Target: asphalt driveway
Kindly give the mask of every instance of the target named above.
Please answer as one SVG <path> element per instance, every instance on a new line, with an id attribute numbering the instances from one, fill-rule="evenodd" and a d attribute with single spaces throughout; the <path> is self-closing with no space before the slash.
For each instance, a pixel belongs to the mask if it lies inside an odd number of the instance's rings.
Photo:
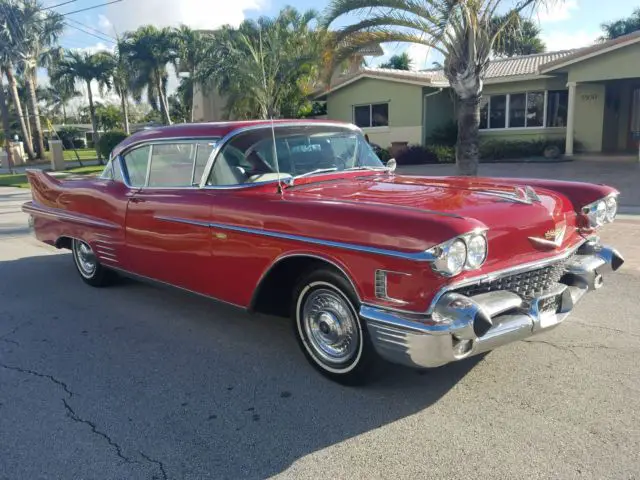
<path id="1" fill-rule="evenodd" d="M 129 281 L 108 289 L 93 289 L 84 285 L 75 272 L 70 255 L 44 246 L 29 238 L 19 206 L 29 192 L 0 189 L 0 479 L 213 479 L 268 478 L 500 478 L 640 479 L 640 323 L 637 303 L 640 290 L 640 222 L 624 218 L 603 233 L 603 238 L 618 245 L 628 262 L 618 274 L 606 279 L 606 288 L 589 295 L 565 324 L 552 332 L 504 347 L 484 357 L 420 373 L 398 367 L 389 367 L 382 381 L 362 389 L 345 388 L 325 380 L 306 365 L 284 320 L 247 314 L 192 295 Z"/>

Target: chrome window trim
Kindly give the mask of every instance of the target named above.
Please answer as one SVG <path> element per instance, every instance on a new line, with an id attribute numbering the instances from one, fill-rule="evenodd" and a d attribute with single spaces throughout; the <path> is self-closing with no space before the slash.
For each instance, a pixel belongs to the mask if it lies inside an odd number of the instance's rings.
<path id="1" fill-rule="evenodd" d="M 250 131 L 262 129 L 281 128 L 304 126 L 331 127 L 340 127 L 350 131 L 362 133 L 360 128 L 352 124 L 348 124 L 337 122 L 315 122 L 293 121 L 291 122 L 280 122 L 272 124 L 268 124 L 262 123 L 235 129 L 226 134 L 217 144 L 209 158 L 200 181 L 200 188 L 213 189 L 244 188 L 249 188 L 253 186 L 272 184 L 277 184 L 279 180 L 273 180 L 255 183 L 233 185 L 229 186 L 207 186 L 206 183 L 213 169 L 217 156 L 225 145 L 236 136 Z"/>
<path id="2" fill-rule="evenodd" d="M 422 262 L 430 262 L 434 260 L 433 255 L 427 251 L 415 252 L 413 253 L 387 249 L 372 247 L 350 243 L 333 241 L 285 233 L 253 228 L 213 222 L 206 222 L 160 215 L 153 216 L 158 220 L 177 223 L 182 223 L 216 229 L 259 235 L 269 237 L 295 241 L 309 244 L 326 246 L 345 250 L 354 251 L 403 259 L 404 260 Z"/>
<path id="3" fill-rule="evenodd" d="M 560 254 L 550 257 L 532 262 L 521 264 L 511 267 L 468 278 L 448 284 L 440 288 L 434 296 L 428 308 L 425 312 L 400 309 L 386 306 L 384 305 L 362 304 L 371 307 L 401 313 L 417 315 L 422 314 L 430 315 L 433 311 L 436 303 L 447 292 L 473 284 L 484 281 L 492 281 L 501 277 L 515 274 L 544 267 L 556 262 L 567 258 L 577 251 L 588 239 L 583 237 L 580 241 L 568 248 Z"/>

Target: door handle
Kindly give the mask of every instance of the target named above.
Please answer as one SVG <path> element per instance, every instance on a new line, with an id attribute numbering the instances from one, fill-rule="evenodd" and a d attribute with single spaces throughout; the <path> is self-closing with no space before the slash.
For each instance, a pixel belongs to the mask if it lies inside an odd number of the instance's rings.
<path id="1" fill-rule="evenodd" d="M 130 200 L 131 203 L 141 203 L 145 202 L 145 200 L 137 197 L 132 197 Z"/>

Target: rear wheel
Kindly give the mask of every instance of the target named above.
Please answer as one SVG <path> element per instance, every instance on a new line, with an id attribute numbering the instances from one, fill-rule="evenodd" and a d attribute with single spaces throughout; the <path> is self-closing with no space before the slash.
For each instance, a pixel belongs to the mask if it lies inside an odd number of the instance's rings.
<path id="1" fill-rule="evenodd" d="M 105 286 L 112 283 L 115 273 L 102 266 L 99 262 L 97 257 L 91 247 L 86 243 L 80 240 L 74 239 L 72 243 L 72 252 L 75 264 L 79 274 L 84 282 L 92 286 L 97 287 Z"/>
<path id="2" fill-rule="evenodd" d="M 350 385 L 364 384 L 372 378 L 376 354 L 366 329 L 358 314 L 359 303 L 351 285 L 341 275 L 330 269 L 319 269 L 306 274 L 300 279 L 294 294 L 293 308 L 294 332 L 300 346 L 308 361 L 324 375 L 340 383 Z"/>

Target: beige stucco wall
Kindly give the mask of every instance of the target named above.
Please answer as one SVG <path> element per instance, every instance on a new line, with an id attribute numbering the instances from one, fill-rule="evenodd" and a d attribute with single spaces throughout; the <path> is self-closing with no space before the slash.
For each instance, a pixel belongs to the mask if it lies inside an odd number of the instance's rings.
<path id="1" fill-rule="evenodd" d="M 329 119 L 349 122 L 353 122 L 353 107 L 357 105 L 375 103 L 389 103 L 389 126 L 362 129 L 368 134 L 371 141 L 387 148 L 394 141 L 405 141 L 411 143 L 422 143 L 422 86 L 378 79 L 363 78 L 328 95 L 327 102 L 327 114 Z"/>
<path id="2" fill-rule="evenodd" d="M 603 139 L 603 126 L 605 99 L 605 88 L 604 84 L 582 84 L 577 86 L 576 93 L 575 116 L 575 139 L 583 150 L 587 152 L 598 152 L 602 151 Z"/>
<path id="3" fill-rule="evenodd" d="M 512 93 L 520 93 L 539 90 L 563 90 L 567 89 L 567 83 L 566 76 L 560 76 L 541 79 L 521 81 L 517 81 L 502 83 L 488 83 L 484 85 L 483 93 L 488 95 Z"/>
<path id="4" fill-rule="evenodd" d="M 193 113 L 195 122 L 210 122 L 215 121 L 228 120 L 224 114 L 225 106 L 226 105 L 224 100 L 219 94 L 215 88 L 207 88 L 204 92 L 202 88 L 198 83 L 195 86 L 193 101 Z"/>
<path id="5" fill-rule="evenodd" d="M 568 72 L 568 80 L 571 82 L 581 82 L 632 78 L 636 78 L 640 77 L 640 44 L 636 44 L 605 53 L 569 66 L 562 70 Z"/>

